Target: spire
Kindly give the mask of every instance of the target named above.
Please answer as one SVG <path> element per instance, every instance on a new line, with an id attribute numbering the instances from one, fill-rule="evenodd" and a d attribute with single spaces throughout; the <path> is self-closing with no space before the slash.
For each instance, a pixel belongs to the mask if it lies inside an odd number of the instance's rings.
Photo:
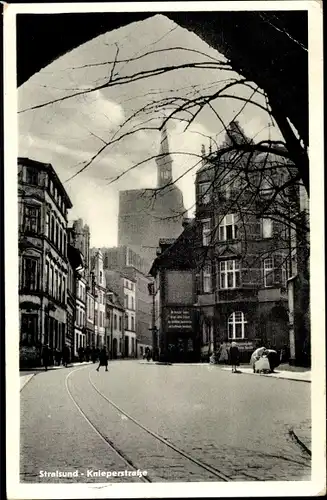
<path id="1" fill-rule="evenodd" d="M 168 134 L 167 130 L 166 123 L 165 123 L 162 130 L 161 135 L 160 151 L 159 152 L 160 155 L 165 155 L 165 157 L 168 161 L 171 160 L 170 155 L 168 138 Z"/>
<path id="2" fill-rule="evenodd" d="M 167 129 L 166 122 L 163 126 L 161 133 L 161 139 L 159 151 L 159 155 L 156 159 L 157 167 L 157 187 L 159 188 L 164 186 L 172 182 L 172 160 L 170 155 Z"/>

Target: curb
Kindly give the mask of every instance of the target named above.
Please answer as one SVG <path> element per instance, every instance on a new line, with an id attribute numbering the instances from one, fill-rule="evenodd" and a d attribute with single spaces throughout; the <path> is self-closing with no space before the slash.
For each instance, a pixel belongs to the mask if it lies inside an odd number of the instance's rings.
<path id="1" fill-rule="evenodd" d="M 311 380 L 300 379 L 296 378 L 279 376 L 275 376 L 274 374 L 267 374 L 261 373 L 261 374 L 249 372 L 240 371 L 242 374 L 254 376 L 254 375 L 259 376 L 267 377 L 282 380 L 287 380 L 299 382 L 311 383 Z M 230 371 L 229 370 L 222 368 L 222 370 L 226 371 Z"/>
<path id="2" fill-rule="evenodd" d="M 312 452 L 311 451 L 303 442 L 294 431 L 293 429 L 289 429 L 289 434 L 297 443 L 310 457 L 312 456 Z"/>
<path id="3" fill-rule="evenodd" d="M 26 375 L 26 379 L 22 384 L 20 388 L 20 393 L 23 389 L 30 381 L 34 376 L 35 375 L 34 373 L 30 375 Z"/>

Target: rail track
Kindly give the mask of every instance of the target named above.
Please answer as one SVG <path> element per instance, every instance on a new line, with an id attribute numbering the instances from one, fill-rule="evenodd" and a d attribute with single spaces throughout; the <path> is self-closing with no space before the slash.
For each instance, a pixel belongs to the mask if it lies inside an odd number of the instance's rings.
<path id="1" fill-rule="evenodd" d="M 99 389 L 94 383 L 91 378 L 91 372 L 89 372 L 88 377 L 89 384 L 102 400 L 106 402 L 109 406 L 119 414 L 124 416 L 124 419 L 132 423 L 135 429 L 135 439 L 139 439 L 139 433 L 142 432 L 152 437 L 155 441 L 160 443 L 167 449 L 181 459 L 182 458 L 184 470 L 193 469 L 188 472 L 190 476 L 194 473 L 194 467 L 198 472 L 202 471 L 206 473 L 206 479 L 201 480 L 230 482 L 236 480 L 231 476 L 226 474 L 217 468 L 191 455 L 187 452 L 143 424 L 128 413 L 105 395 Z M 117 443 L 108 438 L 95 422 L 90 419 L 86 412 L 74 397 L 68 383 L 71 375 L 86 367 L 82 367 L 70 372 L 67 376 L 65 382 L 66 389 L 72 401 L 79 412 L 97 435 L 126 465 L 132 471 L 142 468 L 143 464 L 136 464 L 120 447 Z M 272 454 L 259 452 L 257 456 L 275 458 L 310 468 L 310 465 L 304 462 L 280 455 L 276 456 Z M 257 476 L 251 472 L 242 472 L 242 475 L 249 480 L 262 481 L 262 477 Z M 142 482 L 151 483 L 155 481 L 148 475 L 137 478 Z"/>

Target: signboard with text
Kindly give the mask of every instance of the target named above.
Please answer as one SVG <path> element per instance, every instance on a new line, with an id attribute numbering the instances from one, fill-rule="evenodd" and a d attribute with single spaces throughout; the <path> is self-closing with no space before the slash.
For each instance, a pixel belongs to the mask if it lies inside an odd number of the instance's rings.
<path id="1" fill-rule="evenodd" d="M 189 308 L 177 308 L 169 307 L 166 311 L 167 317 L 166 315 L 167 321 L 167 327 L 168 331 L 182 331 L 189 332 L 193 330 L 193 325 L 192 310 Z"/>

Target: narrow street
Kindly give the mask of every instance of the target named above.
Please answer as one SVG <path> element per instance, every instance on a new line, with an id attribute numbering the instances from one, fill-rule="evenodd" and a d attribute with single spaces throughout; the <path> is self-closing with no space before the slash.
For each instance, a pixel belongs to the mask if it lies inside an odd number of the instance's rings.
<path id="1" fill-rule="evenodd" d="M 295 381 L 233 373 L 216 366 L 202 365 L 175 365 L 171 366 L 141 363 L 137 361 L 117 361 L 109 364 L 108 374 L 102 369 L 97 373 L 95 364 L 37 373 L 21 391 L 21 482 L 109 482 L 211 481 L 310 480 L 310 458 L 289 435 L 289 429 L 299 427 L 310 418 L 310 384 Z M 44 477 L 40 472 L 75 472 L 75 477 Z M 118 475 L 119 471 L 135 471 L 146 471 L 143 477 L 128 472 Z M 100 478 L 95 471 L 102 471 Z"/>

